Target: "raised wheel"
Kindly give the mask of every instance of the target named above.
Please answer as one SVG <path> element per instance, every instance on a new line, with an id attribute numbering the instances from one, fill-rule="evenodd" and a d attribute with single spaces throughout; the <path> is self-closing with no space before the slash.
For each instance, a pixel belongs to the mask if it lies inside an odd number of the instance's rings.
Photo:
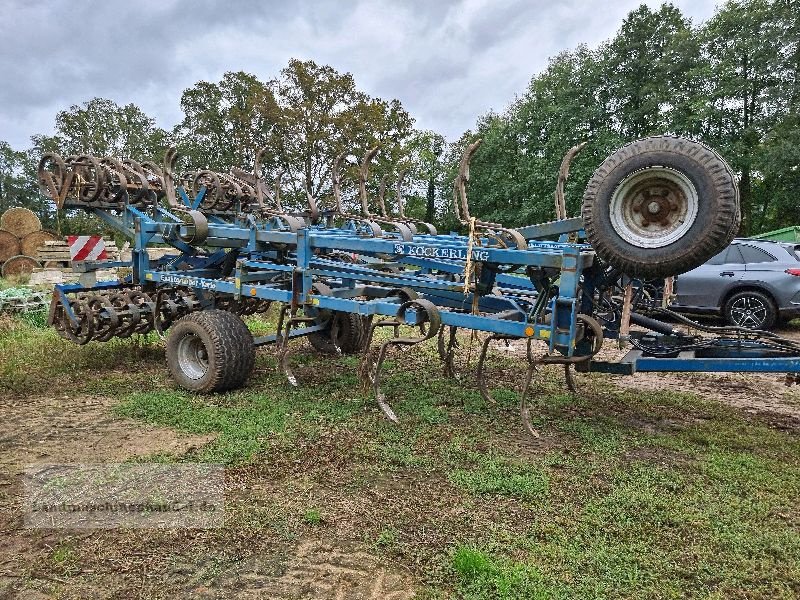
<path id="1" fill-rule="evenodd" d="M 690 140 L 669 136 L 658 136 L 635 141 L 621 148 L 607 158 L 594 173 L 587 186 L 583 200 L 582 213 L 587 239 L 601 258 L 635 278 L 660 278 L 686 272 L 702 264 L 727 246 L 737 233 L 740 221 L 738 190 L 734 174 L 722 157 L 704 145 Z"/>
<path id="2" fill-rule="evenodd" d="M 166 356 L 169 369 L 176 382 L 185 389 L 201 393 L 223 392 L 241 387 L 252 373 L 255 359 L 255 349 L 252 336 L 244 322 L 236 315 L 226 311 L 215 309 L 190 313 L 182 318 L 170 329 L 166 345 Z"/>

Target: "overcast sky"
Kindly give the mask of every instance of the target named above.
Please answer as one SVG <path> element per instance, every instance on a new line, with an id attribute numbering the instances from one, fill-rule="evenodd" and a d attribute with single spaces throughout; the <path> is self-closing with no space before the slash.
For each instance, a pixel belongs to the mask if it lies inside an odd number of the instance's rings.
<path id="1" fill-rule="evenodd" d="M 180 121 L 180 93 L 200 79 L 217 81 L 225 71 L 244 70 L 265 79 L 274 78 L 291 57 L 313 60 L 353 74 L 359 88 L 378 97 L 399 99 L 420 127 L 434 129 L 454 140 L 488 110 L 502 111 L 546 65 L 549 57 L 583 43 L 594 46 L 614 35 L 626 14 L 642 2 L 638 0 L 440 0 L 261 1 L 161 0 L 0 0 L 0 138 L 19 150 L 28 147 L 31 134 L 53 132 L 55 113 L 100 95 L 122 104 L 134 102 L 167 130 Z M 673 0 L 697 24 L 713 14 L 715 0 Z M 658 6 L 660 1 L 648 0 L 647 5 Z"/>

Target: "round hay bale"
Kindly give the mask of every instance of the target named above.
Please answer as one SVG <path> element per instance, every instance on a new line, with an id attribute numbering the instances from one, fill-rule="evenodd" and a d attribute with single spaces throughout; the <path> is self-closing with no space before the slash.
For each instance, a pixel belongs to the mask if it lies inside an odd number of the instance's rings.
<path id="1" fill-rule="evenodd" d="M 22 238 L 20 243 L 21 251 L 17 254 L 21 254 L 34 257 L 38 257 L 38 251 L 45 241 L 56 241 L 60 239 L 58 235 L 53 232 L 46 230 L 42 230 L 29 233 L 23 238 Z"/>
<path id="2" fill-rule="evenodd" d="M 21 253 L 21 247 L 20 240 L 13 233 L 0 229 L 0 264 L 1 264 L 11 257 Z"/>
<path id="3" fill-rule="evenodd" d="M 41 223 L 38 217 L 30 209 L 19 207 L 9 209 L 0 216 L 0 228 L 7 230 L 20 238 L 24 238 L 28 234 L 42 229 Z"/>
<path id="4" fill-rule="evenodd" d="M 30 256 L 20 255 L 12 257 L 5 261 L 0 272 L 4 278 L 14 275 L 30 274 L 33 270 L 33 269 L 41 267 L 39 261 Z"/>

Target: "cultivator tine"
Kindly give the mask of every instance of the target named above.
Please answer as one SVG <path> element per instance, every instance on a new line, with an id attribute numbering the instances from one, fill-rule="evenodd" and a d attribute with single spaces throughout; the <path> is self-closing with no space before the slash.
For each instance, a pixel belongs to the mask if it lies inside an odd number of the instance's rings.
<path id="1" fill-rule="evenodd" d="M 289 363 L 288 346 L 292 328 L 296 325 L 303 323 L 312 323 L 315 319 L 311 317 L 297 317 L 297 305 L 293 303 L 286 303 L 281 306 L 277 327 L 278 337 L 278 359 L 279 367 L 286 377 L 289 383 L 294 387 L 298 387 L 299 383 Z M 288 312 L 289 318 L 285 318 Z"/>
<path id="2" fill-rule="evenodd" d="M 484 401 L 490 404 L 496 404 L 490 393 L 486 382 L 485 373 L 485 364 L 489 346 L 492 341 L 501 340 L 515 340 L 519 337 L 499 334 L 492 334 L 485 339 L 482 346 L 477 365 L 476 376 L 479 391 Z M 528 349 L 528 355 L 530 352 L 530 343 Z M 529 361 L 531 359 L 529 355 Z"/>
<path id="3" fill-rule="evenodd" d="M 362 160 L 359 171 L 359 194 L 361 205 L 362 215 L 368 219 L 372 219 L 368 204 L 368 196 L 366 188 L 366 184 L 369 174 L 369 167 L 370 163 L 377 154 L 379 150 L 379 146 L 375 146 L 369 150 Z"/>
<path id="4" fill-rule="evenodd" d="M 438 335 L 437 346 L 439 357 L 443 364 L 443 374 L 454 379 L 458 378 L 455 368 L 454 361 L 455 350 L 459 347 L 457 339 L 457 327 L 451 326 L 447 328 L 448 330 L 448 339 L 445 343 L 445 327 L 440 328 Z"/>
<path id="5" fill-rule="evenodd" d="M 399 420 L 391 407 L 388 403 L 380 387 L 380 370 L 390 347 L 395 346 L 412 346 L 433 338 L 439 333 L 441 326 L 441 317 L 438 310 L 434 304 L 427 300 L 421 299 L 413 299 L 405 302 L 400 306 L 395 318 L 371 324 L 363 358 L 362 371 L 365 375 L 365 380 L 371 380 L 376 400 L 382 411 L 389 420 L 397 424 Z M 385 342 L 380 346 L 374 366 L 370 365 L 373 352 L 370 347 L 375 328 L 383 326 L 390 326 L 396 328 L 405 322 L 405 315 L 411 309 L 416 311 L 416 325 L 420 327 L 422 335 L 418 337 L 395 337 Z M 423 325 L 428 325 L 424 329 Z"/>
<path id="6" fill-rule="evenodd" d="M 524 384 L 520 396 L 520 416 L 524 427 L 529 434 L 536 438 L 541 438 L 540 433 L 532 426 L 531 419 L 532 405 L 528 399 L 534 372 L 536 368 L 537 361 L 533 358 L 532 351 L 532 340 L 528 338 L 527 342 L 526 355 L 528 364 Z"/>
<path id="7" fill-rule="evenodd" d="M 565 376 L 565 380 L 567 388 L 573 395 L 578 395 L 578 387 L 573 370 L 573 365 L 569 364 L 564 365 Z"/>
<path id="8" fill-rule="evenodd" d="M 291 316 L 284 326 L 286 314 L 290 309 L 290 304 L 283 304 L 280 309 L 277 327 L 277 331 L 279 336 L 278 351 L 278 359 L 279 367 L 283 372 L 289 382 L 292 386 L 297 387 L 299 382 L 294 374 L 288 361 L 288 344 L 289 334 L 291 327 Z"/>

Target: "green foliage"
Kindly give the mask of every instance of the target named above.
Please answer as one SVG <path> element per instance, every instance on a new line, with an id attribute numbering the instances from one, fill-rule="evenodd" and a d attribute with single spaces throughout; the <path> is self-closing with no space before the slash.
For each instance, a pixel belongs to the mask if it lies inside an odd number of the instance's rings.
<path id="1" fill-rule="evenodd" d="M 0 215 L 9 208 L 19 206 L 27 208 L 37 213 L 44 223 L 48 223 L 52 211 L 49 203 L 39 194 L 34 162 L 27 152 L 13 150 L 7 142 L 0 140 Z"/>
<path id="2" fill-rule="evenodd" d="M 536 567 L 516 561 L 498 559 L 490 554 L 470 546 L 460 546 L 453 552 L 452 565 L 458 576 L 459 597 L 471 600 L 522 600 L 551 599 L 555 597 L 564 597 L 563 592 L 546 580 Z"/>

